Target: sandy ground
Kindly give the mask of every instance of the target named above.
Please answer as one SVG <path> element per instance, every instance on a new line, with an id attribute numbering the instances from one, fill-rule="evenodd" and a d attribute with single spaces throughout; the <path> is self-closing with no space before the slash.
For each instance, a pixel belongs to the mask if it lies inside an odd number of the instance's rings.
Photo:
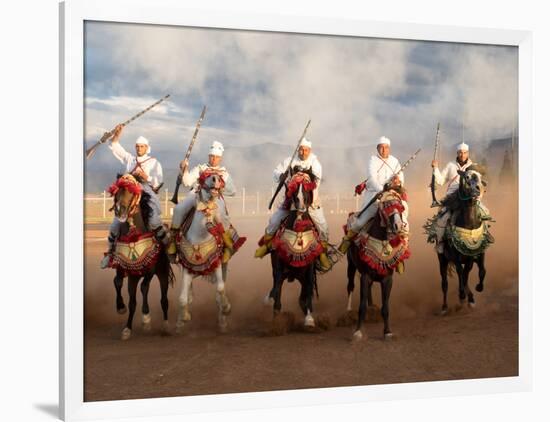
<path id="1" fill-rule="evenodd" d="M 514 196 L 487 197 L 486 201 L 497 221 L 491 228 L 498 242 L 488 250 L 486 288 L 482 294 L 475 292 L 476 309 L 458 309 L 457 278 L 450 279 L 449 297 L 450 315 L 440 317 L 441 292 L 434 246 L 426 244 L 421 225 L 432 211 L 425 205 L 431 202 L 428 191 L 410 197 L 413 257 L 407 262 L 405 275 L 395 275 L 390 314 L 394 340 L 384 342 L 381 321 L 370 321 L 363 330 L 369 337 L 358 343 L 351 343 L 352 328 L 335 326 L 346 307 L 346 263 L 342 260 L 330 273 L 319 277 L 319 299 L 314 302 L 315 314 L 331 321 L 330 329 L 311 333 L 295 330 L 286 335 L 275 337 L 268 334 L 273 313 L 261 301 L 272 285 L 269 259 L 257 260 L 252 258 L 257 239 L 263 231 L 266 217 L 234 218 L 234 223 L 242 235 L 248 236 L 248 241 L 230 263 L 227 288 L 233 306 L 228 334 L 222 335 L 216 333 L 216 309 L 213 286 L 198 278 L 194 284 L 193 320 L 180 335 L 160 336 L 161 316 L 158 283 L 153 279 L 149 297 L 154 329 L 148 333 L 141 331 L 141 312 L 137 310 L 132 338 L 124 343 L 119 338 L 127 317 L 116 313 L 112 270 L 99 270 L 98 263 L 105 247 L 106 225 L 87 226 L 85 256 L 85 399 L 89 401 L 257 391 L 510 376 L 518 375 L 518 265 L 517 204 Z M 283 310 L 292 313 L 299 324 L 303 318 L 297 303 L 299 286 L 294 282 L 283 287 Z M 171 328 L 175 325 L 180 272 L 176 270 L 178 281 L 169 291 Z M 328 218 L 331 229 L 331 242 L 338 243 L 345 215 L 333 215 Z M 475 267 L 469 284 L 473 288 L 478 279 Z M 377 284 L 374 289 L 375 302 L 379 303 L 379 288 Z M 359 294 L 358 289 L 353 299 L 356 308 Z"/>

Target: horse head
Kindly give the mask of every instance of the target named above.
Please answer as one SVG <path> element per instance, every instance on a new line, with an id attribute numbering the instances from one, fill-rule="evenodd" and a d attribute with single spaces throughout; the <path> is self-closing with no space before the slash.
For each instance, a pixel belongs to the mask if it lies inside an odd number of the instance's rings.
<path id="1" fill-rule="evenodd" d="M 316 178 L 313 174 L 310 168 L 306 170 L 297 169 L 292 175 L 286 187 L 286 200 L 290 201 L 291 208 L 301 214 L 305 214 L 313 202 L 313 192 L 317 185 Z"/>
<path id="2" fill-rule="evenodd" d="M 405 209 L 403 202 L 406 195 L 403 189 L 399 188 L 400 189 L 392 189 L 384 191 L 379 201 L 379 207 L 378 211 L 381 219 L 381 224 L 386 227 L 389 238 L 402 237 L 408 233 L 404 223 L 402 215 Z"/>
<path id="3" fill-rule="evenodd" d="M 203 200 L 210 201 L 208 200 L 214 199 L 220 196 L 225 186 L 225 183 L 220 173 L 214 170 L 208 169 L 200 174 L 198 183 L 199 185 L 200 194 Z"/>
<path id="4" fill-rule="evenodd" d="M 125 174 L 120 177 L 109 187 L 108 191 L 114 199 L 114 204 L 112 208 L 115 213 L 115 217 L 121 222 L 125 222 L 139 211 L 139 206 L 142 193 L 142 187 L 135 177 L 130 174 Z"/>
<path id="5" fill-rule="evenodd" d="M 486 183 L 483 179 L 483 168 L 476 166 L 471 166 L 464 171 L 457 171 L 460 177 L 459 190 L 460 198 L 466 200 L 473 199 L 477 199 L 481 197 L 483 193 Z"/>

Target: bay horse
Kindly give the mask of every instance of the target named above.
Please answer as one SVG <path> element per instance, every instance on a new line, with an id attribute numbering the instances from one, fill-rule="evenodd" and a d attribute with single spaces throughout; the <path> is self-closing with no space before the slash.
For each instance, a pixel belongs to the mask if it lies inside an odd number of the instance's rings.
<path id="1" fill-rule="evenodd" d="M 148 332 L 151 328 L 151 319 L 148 301 L 148 293 L 151 280 L 156 275 L 160 282 L 161 294 L 161 306 L 163 314 L 163 320 L 162 333 L 167 334 L 169 330 L 168 321 L 168 285 L 173 285 L 174 277 L 168 257 L 165 252 L 164 245 L 156 240 L 154 234 L 146 228 L 151 211 L 148 201 L 149 193 L 141 189 L 139 182 L 130 174 L 124 174 L 108 189 L 114 200 L 113 206 L 115 217 L 122 223 L 120 233 L 115 244 L 115 250 L 110 259 L 109 266 L 117 271 L 114 280 L 116 295 L 116 302 L 117 312 L 121 314 L 127 312 L 121 293 L 124 277 L 128 276 L 129 312 L 127 322 L 121 334 L 121 340 L 127 340 L 131 337 L 133 320 L 137 304 L 137 287 L 141 279 L 142 307 L 142 319 L 143 329 Z"/>
<path id="2" fill-rule="evenodd" d="M 474 294 L 470 289 L 468 284 L 469 274 L 473 267 L 474 263 L 478 266 L 479 281 L 475 288 L 479 292 L 484 291 L 484 280 L 486 275 L 485 260 L 485 251 L 493 240 L 488 230 L 488 226 L 486 222 L 490 218 L 481 207 L 479 200 L 484 189 L 485 183 L 482 178 L 483 169 L 475 164 L 463 171 L 458 171 L 459 177 L 459 187 L 443 201 L 442 205 L 447 211 L 452 213 L 443 240 L 443 253 L 438 253 L 439 266 L 443 296 L 442 314 L 446 314 L 448 310 L 447 298 L 448 284 L 449 264 L 453 264 L 459 281 L 459 300 L 463 304 L 467 296 L 469 308 L 475 306 Z M 438 214 L 434 218 L 430 219 L 424 227 L 429 230 L 435 228 Z"/>
<path id="3" fill-rule="evenodd" d="M 231 225 L 227 230 L 222 226 L 221 211 L 218 207 L 218 199 L 222 194 L 224 186 L 224 181 L 221 175 L 214 170 L 207 169 L 199 175 L 198 191 L 194 194 L 193 208 L 189 210 L 184 223 L 176 232 L 176 248 L 179 262 L 182 266 L 182 284 L 179 299 L 179 308 L 176 326 L 176 332 L 181 333 L 185 324 L 191 320 L 192 286 L 193 279 L 200 276 L 204 276 L 216 286 L 216 301 L 218 309 L 218 330 L 222 333 L 227 332 L 227 317 L 231 311 L 231 305 L 226 290 L 225 285 L 227 270 L 227 262 L 223 262 L 223 256 L 224 246 L 227 246 L 227 235 L 231 240 L 231 256 L 237 251 L 247 238 L 239 236 Z"/>
<path id="4" fill-rule="evenodd" d="M 304 326 L 308 328 L 315 328 L 315 320 L 313 316 L 313 296 L 317 289 L 317 265 L 316 261 L 323 249 L 317 230 L 308 212 L 313 200 L 313 191 L 318 183 L 312 171 L 309 169 L 304 171 L 296 171 L 285 186 L 285 202 L 290 211 L 289 215 L 285 218 L 272 240 L 272 249 L 270 254 L 272 267 L 273 286 L 266 299 L 273 301 L 273 307 L 274 317 L 279 314 L 282 307 L 281 300 L 282 286 L 285 280 L 292 282 L 297 279 L 301 285 L 301 291 L 299 297 L 299 305 L 304 315 Z"/>
<path id="5" fill-rule="evenodd" d="M 403 223 L 402 215 L 405 209 L 403 203 L 406 198 L 405 190 L 401 187 L 393 188 L 386 186 L 380 197 L 379 201 L 370 206 L 378 206 L 378 211 L 373 219 L 368 222 L 353 240 L 347 252 L 347 259 L 348 263 L 347 272 L 348 311 L 351 310 L 351 300 L 355 285 L 355 275 L 358 270 L 360 274 L 360 302 L 357 322 L 353 336 L 353 340 L 360 340 L 363 336 L 361 329 L 367 313 L 367 307 L 372 305 L 372 297 L 371 290 L 373 282 L 379 282 L 381 286 L 381 297 L 382 301 L 381 314 L 384 321 L 384 338 L 389 339 L 393 336 L 389 322 L 389 304 L 394 272 L 410 255 L 408 244 L 408 232 Z M 354 218 L 353 213 L 349 218 Z"/>

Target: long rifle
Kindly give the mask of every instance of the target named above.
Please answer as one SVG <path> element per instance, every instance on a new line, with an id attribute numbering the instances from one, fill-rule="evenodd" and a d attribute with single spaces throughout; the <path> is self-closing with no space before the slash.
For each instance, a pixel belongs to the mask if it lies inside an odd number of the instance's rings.
<path id="1" fill-rule="evenodd" d="M 271 200 L 270 201 L 268 209 L 270 210 L 276 197 L 282 188 L 285 182 L 286 178 L 290 172 L 292 163 L 299 149 L 301 140 L 304 138 L 311 123 L 311 118 L 307 123 L 305 127 L 301 137 L 299 138 L 298 143 L 291 158 L 287 168 L 283 174 L 281 175 L 279 183 L 277 187 Z"/>
<path id="2" fill-rule="evenodd" d="M 185 156 L 184 161 L 187 162 L 190 156 L 192 149 L 197 138 L 198 132 L 205 114 L 206 110 L 206 106 L 204 106 L 198 121 L 197 122 L 195 130 L 193 136 L 189 145 Z M 178 194 L 180 186 L 182 182 L 182 173 L 184 169 L 178 173 L 176 185 L 173 196 L 171 200 L 174 204 L 178 204 Z"/>
<path id="3" fill-rule="evenodd" d="M 435 190 L 436 192 L 436 187 L 435 174 L 433 170 L 432 172 L 430 186 L 432 201 L 431 207 L 433 208 L 434 207 L 441 206 L 441 203 L 437 200 Z M 437 127 L 435 143 L 433 160 L 435 161 L 436 160 L 439 147 L 439 141 L 440 125 L 438 121 Z"/>
<path id="4" fill-rule="evenodd" d="M 89 159 L 94 155 L 97 148 L 102 144 L 108 141 L 114 134 L 115 128 L 110 131 L 104 133 L 100 140 L 86 151 L 86 158 Z M 141 116 L 171 96 L 168 94 L 162 98 L 145 109 L 135 115 L 126 121 L 120 124 L 123 127 L 129 124 L 133 121 Z"/>
<path id="5" fill-rule="evenodd" d="M 398 174 L 404 170 L 416 157 L 421 150 L 420 147 L 400 168 L 396 173 L 395 171 L 392 177 Z M 357 214 L 357 218 L 359 218 L 372 204 L 382 196 L 383 191 L 378 193 L 377 193 L 361 211 Z"/>

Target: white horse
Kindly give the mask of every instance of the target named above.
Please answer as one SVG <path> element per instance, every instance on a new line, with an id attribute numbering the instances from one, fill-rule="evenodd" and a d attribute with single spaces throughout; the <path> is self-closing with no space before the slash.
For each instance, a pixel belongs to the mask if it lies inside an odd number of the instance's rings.
<path id="1" fill-rule="evenodd" d="M 218 198 L 223 187 L 223 179 L 215 172 L 207 172 L 199 178 L 199 191 L 187 198 L 189 218 L 176 238 L 179 260 L 183 267 L 181 291 L 179 298 L 179 310 L 176 325 L 176 332 L 180 334 L 186 322 L 191 320 L 192 287 L 193 279 L 200 276 L 204 276 L 216 286 L 216 301 L 218 309 L 218 327 L 221 333 L 227 331 L 227 317 L 231 310 L 231 305 L 227 296 L 225 288 L 226 263 L 222 263 L 224 244 L 224 231 L 220 216 L 221 212 L 218 208 Z"/>

